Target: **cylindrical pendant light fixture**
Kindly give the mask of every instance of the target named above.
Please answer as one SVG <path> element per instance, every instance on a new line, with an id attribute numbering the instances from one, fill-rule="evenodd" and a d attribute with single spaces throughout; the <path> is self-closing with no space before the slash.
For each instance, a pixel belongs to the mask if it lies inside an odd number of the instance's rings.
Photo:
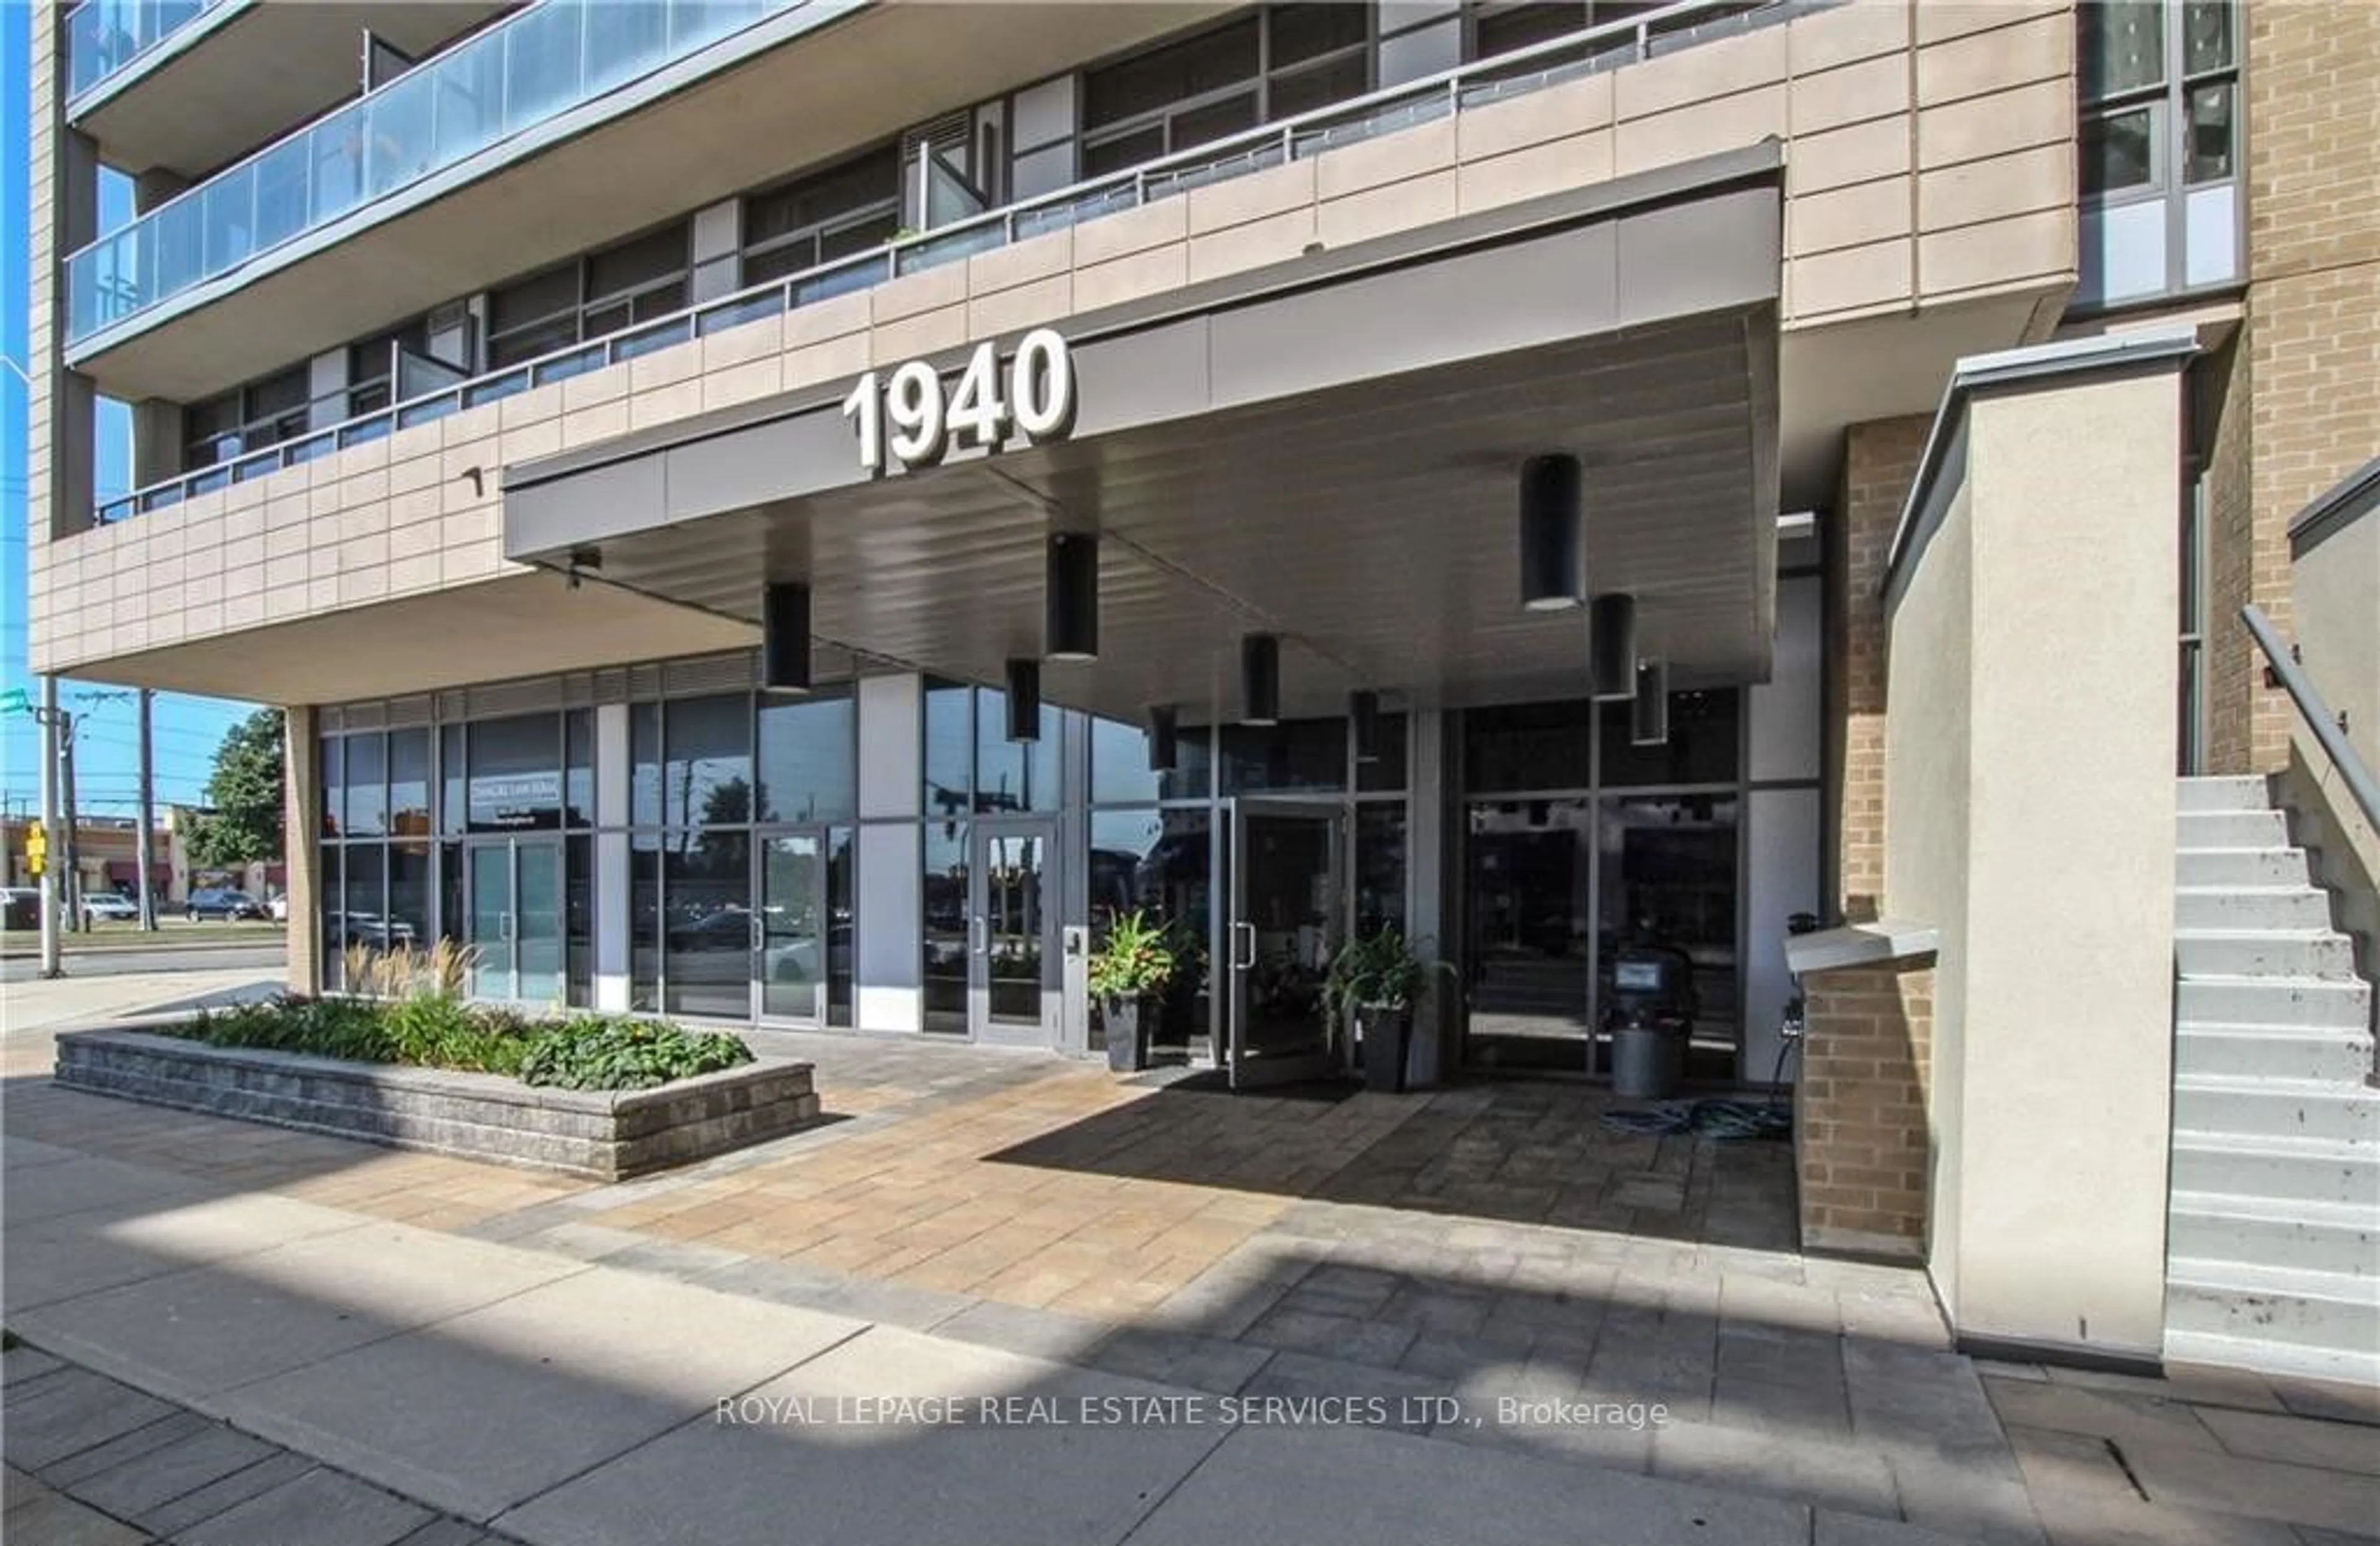
<path id="1" fill-rule="evenodd" d="M 1665 660 L 1655 659 L 1643 662 L 1635 671 L 1635 691 L 1632 710 L 1632 744 L 1639 746 L 1665 745 L 1669 737 L 1668 666 Z"/>
<path id="2" fill-rule="evenodd" d="M 805 583 L 771 583 L 764 585 L 762 602 L 761 688 L 771 692 L 808 692 L 811 687 L 810 590 Z"/>
<path id="3" fill-rule="evenodd" d="M 1356 761 L 1377 761 L 1379 758 L 1380 714 L 1378 692 L 1367 689 L 1358 689 L 1349 693 L 1348 709 Z"/>
<path id="4" fill-rule="evenodd" d="M 1632 594 L 1616 592 L 1595 596 L 1590 615 L 1590 659 L 1591 696 L 1597 700 L 1621 700 L 1632 698 L 1635 689 L 1635 603 Z"/>
<path id="5" fill-rule="evenodd" d="M 1010 741 L 1032 742 L 1039 739 L 1040 713 L 1039 663 L 1037 660 L 1012 658 L 1006 662 L 1005 687 L 1006 733 Z"/>
<path id="6" fill-rule="evenodd" d="M 1148 767 L 1151 772 L 1171 772 L 1176 768 L 1178 757 L 1178 712 L 1172 706 L 1152 706 L 1148 712 Z"/>
<path id="7" fill-rule="evenodd" d="M 1245 635 L 1242 643 L 1242 676 L 1241 723 L 1264 727 L 1278 723 L 1280 697 L 1279 641 L 1275 636 L 1265 634 Z"/>
<path id="8" fill-rule="evenodd" d="M 1523 606 L 1534 612 L 1577 607 L 1585 593 L 1581 474 L 1579 458 L 1567 455 L 1540 455 L 1524 461 L 1520 479 L 1520 551 Z"/>
<path id="9" fill-rule="evenodd" d="M 1045 569 L 1045 622 L 1044 658 L 1061 661 L 1092 661 L 1099 653 L 1098 536 L 1087 533 L 1058 532 L 1048 538 Z"/>

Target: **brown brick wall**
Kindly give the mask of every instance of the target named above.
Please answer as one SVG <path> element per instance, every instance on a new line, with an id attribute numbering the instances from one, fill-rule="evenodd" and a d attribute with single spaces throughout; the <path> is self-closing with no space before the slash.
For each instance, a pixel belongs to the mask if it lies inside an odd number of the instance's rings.
<path id="1" fill-rule="evenodd" d="M 2290 712 L 2281 693 L 2263 688 L 2260 665 L 2237 622 L 2239 605 L 2253 600 L 2288 633 L 2291 630 L 2287 524 L 2301 506 L 2380 450 L 2380 130 L 2373 83 L 2380 72 L 2380 5 L 2271 3 L 2246 8 L 2245 133 L 2250 281 L 2240 359 L 2230 389 L 2249 401 L 2244 427 L 2225 420 L 2212 469 L 2223 485 L 2210 490 L 2210 772 L 2275 772 L 2287 766 Z M 2226 457 L 2244 459 L 2244 476 Z"/>
<path id="2" fill-rule="evenodd" d="M 1815 974 L 1804 982 L 1809 1029 L 1796 1095 L 1795 1139 L 1802 1244 L 1809 1249 L 1915 1255 L 1925 1240 L 1928 1156 L 1927 1099 L 1934 960 L 1927 956 L 1893 966 L 1845 968 Z"/>
<path id="3" fill-rule="evenodd" d="M 1842 489 L 1836 518 L 1828 524 L 1832 570 L 1840 581 L 1829 587 L 1828 713 L 1834 852 L 1833 909 L 1846 921 L 1875 919 L 1882 895 L 1886 702 L 1886 625 L 1881 590 L 1890 545 L 1932 421 L 1923 415 L 1853 425 L 1846 432 Z"/>

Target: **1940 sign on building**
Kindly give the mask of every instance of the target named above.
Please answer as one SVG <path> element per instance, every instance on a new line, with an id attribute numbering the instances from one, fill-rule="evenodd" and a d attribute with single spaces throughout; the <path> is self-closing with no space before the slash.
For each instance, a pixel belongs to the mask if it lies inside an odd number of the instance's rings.
<path id="1" fill-rule="evenodd" d="M 885 374 L 873 370 L 860 376 L 841 409 L 855 423 L 861 465 L 874 476 L 936 466 L 953 447 L 996 449 L 1014 435 L 1029 444 L 1064 438 L 1071 429 L 1076 406 L 1075 383 L 1068 344 L 1058 332 L 1041 327 L 1025 335 L 1003 372 L 995 346 L 990 340 L 978 345 L 964 370 L 948 382 L 928 362 L 911 359 Z"/>

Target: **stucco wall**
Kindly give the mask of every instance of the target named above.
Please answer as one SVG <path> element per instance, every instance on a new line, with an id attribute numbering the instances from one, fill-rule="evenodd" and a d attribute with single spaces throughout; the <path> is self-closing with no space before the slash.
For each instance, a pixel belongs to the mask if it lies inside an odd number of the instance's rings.
<path id="1" fill-rule="evenodd" d="M 1905 559 L 1890 613 L 1885 913 L 1940 928 L 1933 1054 L 1932 1272 L 1961 1335 L 2155 1357 L 2162 1342 L 2172 978 L 2176 522 L 2180 471 L 2180 360 L 2065 374 L 1981 390 L 1965 406 L 1964 456 L 1945 461 L 1957 481 L 1932 541 Z M 2086 1176 L 2094 1206 L 2072 1206 Z"/>

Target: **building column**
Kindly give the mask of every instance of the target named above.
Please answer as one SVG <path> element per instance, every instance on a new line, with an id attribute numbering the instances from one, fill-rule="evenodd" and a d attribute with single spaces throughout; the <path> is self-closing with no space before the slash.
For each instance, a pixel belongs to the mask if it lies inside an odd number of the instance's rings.
<path id="1" fill-rule="evenodd" d="M 316 712 L 310 705 L 285 708 L 285 782 L 284 858 L 288 903 L 286 968 L 287 982 L 292 992 L 308 995 L 320 992 L 322 980 L 320 873 L 320 780 L 316 755 Z"/>
<path id="2" fill-rule="evenodd" d="M 864 1030 L 923 1030 L 922 939 L 922 678 L 914 675 L 863 676 L 856 687 L 860 823 L 856 837 L 854 1024 Z"/>
<path id="3" fill-rule="evenodd" d="M 632 915 L 630 835 L 628 832 L 631 772 L 629 705 L 607 702 L 594 708 L 596 832 L 593 846 L 594 884 L 592 919 L 594 933 L 593 992 L 595 1009 L 612 1013 L 625 1013 L 632 1004 Z"/>
<path id="4" fill-rule="evenodd" d="M 1449 821 L 1445 712 L 1416 708 L 1408 713 L 1407 876 L 1408 939 L 1429 942 L 1429 952 L 1438 960 L 1457 964 L 1460 952 L 1448 937 L 1447 881 L 1454 866 L 1451 848 L 1457 827 Z M 1460 1063 L 1461 992 L 1441 973 L 1433 980 L 1417 1012 L 1406 1073 L 1411 1085 L 1423 1089 L 1439 1082 Z"/>

